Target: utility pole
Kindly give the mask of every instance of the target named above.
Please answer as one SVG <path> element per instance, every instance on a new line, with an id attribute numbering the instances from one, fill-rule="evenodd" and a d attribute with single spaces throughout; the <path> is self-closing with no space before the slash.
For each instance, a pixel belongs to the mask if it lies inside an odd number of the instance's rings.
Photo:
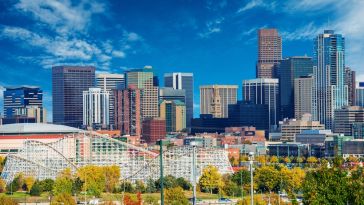
<path id="1" fill-rule="evenodd" d="M 161 205 L 164 205 L 164 183 L 163 166 L 163 146 L 168 144 L 168 141 L 163 141 L 161 138 L 158 142 L 157 140 L 157 144 L 160 145 L 160 156 L 159 154 L 160 158 L 160 180 L 161 196 Z"/>
<path id="2" fill-rule="evenodd" d="M 192 177 L 193 189 L 193 205 L 196 205 L 196 183 L 197 185 L 196 180 L 196 143 L 197 142 L 193 141 L 189 144 L 193 146 L 193 152 L 192 169 L 192 176 L 193 178 Z"/>
<path id="3" fill-rule="evenodd" d="M 251 196 L 251 205 L 254 205 L 254 198 L 253 200 L 254 195 L 253 180 L 253 164 L 254 156 L 254 152 L 249 152 L 249 158 L 250 166 L 250 170 L 251 186 L 250 192 Z"/>

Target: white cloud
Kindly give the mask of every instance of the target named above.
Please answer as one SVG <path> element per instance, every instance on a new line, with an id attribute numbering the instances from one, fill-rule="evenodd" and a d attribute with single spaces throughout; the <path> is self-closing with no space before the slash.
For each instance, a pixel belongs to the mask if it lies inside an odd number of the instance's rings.
<path id="1" fill-rule="evenodd" d="M 212 34 L 221 32 L 222 31 L 221 26 L 222 23 L 224 22 L 225 18 L 221 17 L 211 21 L 207 22 L 206 24 L 206 28 L 204 32 L 197 33 L 200 38 L 209 38 Z"/>
<path id="2" fill-rule="evenodd" d="M 112 55 L 115 57 L 121 58 L 125 58 L 125 53 L 122 51 L 118 51 L 116 50 L 112 52 Z"/>
<path id="3" fill-rule="evenodd" d="M 256 8 L 264 8 L 268 9 L 272 11 L 274 11 L 276 6 L 276 2 L 275 1 L 265 0 L 252 0 L 246 4 L 242 7 L 238 9 L 237 13 L 242 13 L 249 10 Z"/>
<path id="4" fill-rule="evenodd" d="M 281 34 L 283 38 L 283 40 L 289 40 L 287 41 L 297 40 L 308 39 L 312 39 L 318 34 L 323 32 L 327 27 L 326 25 L 318 26 L 315 25 L 314 22 L 310 22 L 304 26 L 297 29 L 293 31 L 282 31 Z"/>
<path id="5" fill-rule="evenodd" d="M 342 7 L 344 5 L 349 1 L 347 0 L 340 0 L 342 1 L 334 0 L 299 0 L 301 1 L 293 0 L 289 0 L 284 7 L 285 11 L 288 12 L 296 12 L 297 10 L 302 11 L 311 11 L 309 12 L 315 11 L 319 11 L 323 9 L 328 10 L 330 10 Z"/>
<path id="6" fill-rule="evenodd" d="M 61 0 L 57 1 L 51 0 L 20 0 L 15 6 L 16 9 L 22 12 L 32 14 L 33 18 L 36 20 L 46 24 L 58 33 L 66 34 L 69 35 L 69 32 L 77 30 L 76 31 L 80 32 L 86 29 L 90 24 L 91 19 L 93 14 L 97 14 L 105 12 L 105 5 L 101 3 L 94 1 L 82 1 L 78 4 L 74 4 L 69 0 Z"/>
<path id="7" fill-rule="evenodd" d="M 143 38 L 139 35 L 137 33 L 131 32 L 129 33 L 125 32 L 125 34 L 127 38 L 127 40 L 132 42 L 137 41 L 143 40 Z"/>

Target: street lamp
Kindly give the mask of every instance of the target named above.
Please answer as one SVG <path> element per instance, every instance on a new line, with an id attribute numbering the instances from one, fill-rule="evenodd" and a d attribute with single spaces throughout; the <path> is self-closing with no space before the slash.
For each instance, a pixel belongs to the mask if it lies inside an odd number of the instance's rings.
<path id="1" fill-rule="evenodd" d="M 251 186 L 251 191 L 250 189 L 251 195 L 251 205 L 254 205 L 254 201 L 253 196 L 254 196 L 253 189 L 253 166 L 254 156 L 254 152 L 249 152 L 249 160 L 250 170 Z"/>
<path id="2" fill-rule="evenodd" d="M 163 147 L 164 145 L 168 145 L 169 143 L 169 141 L 165 141 L 161 139 L 157 141 L 157 143 L 160 147 L 160 181 L 161 197 L 161 205 L 164 205 L 164 183 L 163 166 Z"/>
<path id="3" fill-rule="evenodd" d="M 191 141 L 190 144 L 193 148 L 193 152 L 192 167 L 192 178 L 193 192 L 193 196 L 192 201 L 193 205 L 196 205 L 196 183 L 197 185 L 196 178 L 196 148 L 197 142 L 195 141 Z"/>

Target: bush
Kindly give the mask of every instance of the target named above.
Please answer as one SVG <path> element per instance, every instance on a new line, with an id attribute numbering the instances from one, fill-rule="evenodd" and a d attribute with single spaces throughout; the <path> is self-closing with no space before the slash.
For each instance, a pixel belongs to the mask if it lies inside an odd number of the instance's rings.
<path id="1" fill-rule="evenodd" d="M 175 205 L 189 205 L 189 201 L 188 200 L 184 194 L 183 190 L 181 187 L 177 187 L 175 188 L 167 189 L 166 191 L 165 200 L 166 204 Z"/>
<path id="2" fill-rule="evenodd" d="M 30 191 L 30 195 L 33 196 L 40 196 L 42 191 L 41 189 L 40 182 L 38 181 L 36 181 L 32 187 Z"/>
<path id="3" fill-rule="evenodd" d="M 63 194 L 56 195 L 53 199 L 51 203 L 51 205 L 57 205 L 61 204 L 68 205 L 76 205 L 76 202 L 75 201 L 70 194 L 65 193 L 61 193 Z"/>
<path id="4" fill-rule="evenodd" d="M 149 205 L 159 205 L 158 200 L 158 199 L 153 197 L 149 195 L 147 195 L 144 200 L 144 202 L 143 200 L 144 204 Z"/>
<path id="5" fill-rule="evenodd" d="M 4 196 L 0 196 L 0 204 L 5 205 L 18 205 L 18 203 L 14 200 L 9 197 Z"/>

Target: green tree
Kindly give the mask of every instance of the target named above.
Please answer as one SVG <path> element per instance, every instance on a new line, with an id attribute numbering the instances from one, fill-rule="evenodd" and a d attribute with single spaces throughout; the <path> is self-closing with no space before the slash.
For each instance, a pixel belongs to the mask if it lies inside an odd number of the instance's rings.
<path id="1" fill-rule="evenodd" d="M 241 194 L 241 187 L 239 187 L 236 183 L 232 181 L 230 176 L 228 175 L 227 175 L 223 177 L 224 185 L 222 189 L 224 194 L 226 194 L 228 196 L 240 196 Z"/>
<path id="2" fill-rule="evenodd" d="M 145 193 L 146 191 L 146 187 L 144 183 L 142 182 L 144 181 L 138 180 L 135 182 L 135 190 L 136 192 Z"/>
<path id="3" fill-rule="evenodd" d="M 309 156 L 306 160 L 306 162 L 310 164 L 310 167 L 312 167 L 312 165 L 317 163 L 318 161 L 318 159 L 316 157 L 312 156 L 310 158 Z"/>
<path id="4" fill-rule="evenodd" d="M 351 203 L 349 204 L 359 204 L 363 205 L 364 203 L 364 171 L 362 167 L 359 168 L 351 173 L 351 178 L 349 184 L 349 198 Z"/>
<path id="5" fill-rule="evenodd" d="M 349 199 L 349 188 L 348 190 L 349 181 L 347 176 L 347 172 L 341 169 L 337 168 L 332 168 L 330 169 L 324 168 L 316 170 L 307 173 L 304 181 L 302 186 L 303 188 L 304 204 L 340 204 L 344 205 L 348 203 Z"/>
<path id="6" fill-rule="evenodd" d="M 205 167 L 199 180 L 199 184 L 202 190 L 207 191 L 209 191 L 212 195 L 213 190 L 216 189 L 220 190 L 223 186 L 222 177 L 217 168 L 213 166 L 209 165 L 210 166 Z"/>
<path id="7" fill-rule="evenodd" d="M 250 184 L 250 172 L 247 170 L 243 170 L 243 169 L 236 172 L 232 175 L 232 181 L 239 185 L 239 186 L 243 186 L 247 184 Z"/>
<path id="8" fill-rule="evenodd" d="M 305 172 L 300 168 L 296 167 L 291 170 L 285 167 L 282 167 L 280 171 L 280 184 L 278 184 L 283 186 L 281 188 L 286 191 L 291 198 L 295 199 L 295 193 L 300 190 L 302 185 L 302 181 L 303 181 L 305 176 Z"/>
<path id="9" fill-rule="evenodd" d="M 77 170 L 77 176 L 84 182 L 82 188 L 82 190 L 94 196 L 95 196 L 99 197 L 103 191 L 105 187 L 105 174 L 103 173 L 104 169 L 103 167 L 92 165 L 87 165 L 82 167 Z"/>
<path id="10" fill-rule="evenodd" d="M 123 181 L 120 185 L 120 190 L 121 192 L 134 193 L 135 191 L 135 190 L 131 182 L 127 181 Z"/>
<path id="11" fill-rule="evenodd" d="M 269 191 L 270 196 L 271 194 L 271 193 L 275 187 L 279 184 L 280 180 L 279 173 L 274 167 L 270 166 L 264 166 L 260 168 L 258 168 L 255 172 L 254 181 L 256 181 L 258 188 L 264 191 Z"/>
<path id="12" fill-rule="evenodd" d="M 148 193 L 153 193 L 157 192 L 157 189 L 156 184 L 154 180 L 150 178 L 150 179 L 147 180 L 147 184 L 146 191 Z"/>
<path id="13" fill-rule="evenodd" d="M 278 163 L 279 161 L 278 157 L 276 156 L 271 156 L 270 159 L 270 163 Z"/>
<path id="14" fill-rule="evenodd" d="M 178 186 L 177 180 L 174 176 L 170 175 L 164 177 L 163 182 L 164 188 L 168 189 L 169 188 L 174 188 Z M 159 191 L 160 189 L 160 179 L 158 179 L 155 183 L 156 187 L 157 187 Z"/>
<path id="15" fill-rule="evenodd" d="M 40 183 L 39 181 L 36 181 L 30 190 L 30 192 L 29 192 L 31 196 L 40 196 L 42 192 L 41 188 Z"/>
<path id="16" fill-rule="evenodd" d="M 120 167 L 115 165 L 111 165 L 113 166 L 107 166 L 103 167 L 103 171 L 105 176 L 105 188 L 106 192 L 110 192 L 114 191 L 114 190 L 116 186 L 119 182 L 120 176 Z"/>
<path id="17" fill-rule="evenodd" d="M 72 176 L 71 171 L 68 167 L 67 169 L 63 170 L 57 177 L 54 183 L 53 190 L 54 195 L 67 194 L 71 195 L 72 194 L 73 180 Z"/>
<path id="18" fill-rule="evenodd" d="M 176 180 L 177 185 L 179 186 L 184 190 L 190 190 L 192 186 L 191 183 L 190 183 L 182 177 L 178 178 Z"/>
<path id="19" fill-rule="evenodd" d="M 24 183 L 26 187 L 26 191 L 29 193 L 36 180 L 35 179 L 35 178 L 31 176 L 28 176 L 24 177 Z"/>
<path id="20" fill-rule="evenodd" d="M 174 187 L 176 188 L 171 188 L 166 190 L 165 199 L 166 204 L 171 205 L 189 205 L 189 201 L 188 200 L 184 194 L 183 189 L 180 187 Z"/>
<path id="21" fill-rule="evenodd" d="M 1 177 L 0 179 L 0 193 L 2 193 L 6 192 L 6 183 Z"/>
<path id="22" fill-rule="evenodd" d="M 21 189 L 24 183 L 24 178 L 22 173 L 17 174 L 16 176 L 10 184 L 9 183 L 6 189 L 8 193 L 12 193 L 17 191 Z"/>
<path id="23" fill-rule="evenodd" d="M 45 179 L 41 181 L 39 181 L 39 185 L 40 185 L 42 191 L 44 192 L 48 192 L 52 191 L 54 184 L 54 180 L 52 179 Z"/>

